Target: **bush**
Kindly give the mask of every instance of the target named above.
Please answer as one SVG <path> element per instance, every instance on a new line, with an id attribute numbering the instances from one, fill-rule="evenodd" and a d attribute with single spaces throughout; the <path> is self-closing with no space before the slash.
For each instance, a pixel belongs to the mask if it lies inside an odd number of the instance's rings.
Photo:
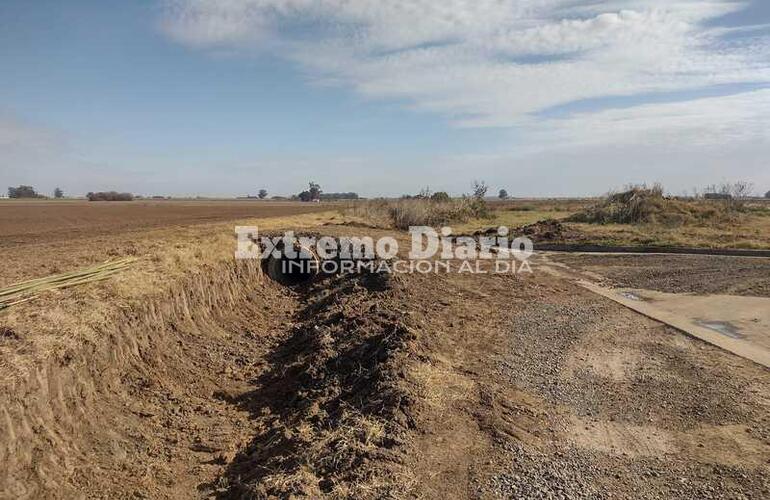
<path id="1" fill-rule="evenodd" d="M 134 198 L 132 194 L 128 193 L 120 193 L 113 191 L 108 192 L 89 192 L 87 195 L 87 199 L 90 201 L 132 201 Z"/>
<path id="2" fill-rule="evenodd" d="M 650 188 L 645 185 L 633 186 L 622 192 L 609 194 L 598 203 L 566 219 L 567 221 L 600 224 L 614 223 L 619 224 L 633 224 L 656 223 L 673 226 L 678 226 L 694 222 L 702 222 L 712 220 L 724 221 L 733 218 L 736 212 L 736 208 L 734 204 L 715 201 L 705 201 L 681 200 L 670 197 L 664 196 L 663 187 L 657 184 Z"/>
<path id="3" fill-rule="evenodd" d="M 479 205 L 476 200 L 466 197 L 461 199 L 456 199 L 443 202 L 437 202 L 430 199 L 416 198 L 393 200 L 387 200 L 379 199 L 357 204 L 349 209 L 353 214 L 376 224 L 389 226 L 399 229 L 405 230 L 412 226 L 428 226 L 435 227 L 455 222 L 464 222 L 468 220 L 485 214 L 485 210 L 479 210 Z"/>
<path id="4" fill-rule="evenodd" d="M 430 197 L 430 200 L 436 203 L 442 203 L 449 202 L 451 199 L 448 193 L 441 191 L 433 193 Z"/>

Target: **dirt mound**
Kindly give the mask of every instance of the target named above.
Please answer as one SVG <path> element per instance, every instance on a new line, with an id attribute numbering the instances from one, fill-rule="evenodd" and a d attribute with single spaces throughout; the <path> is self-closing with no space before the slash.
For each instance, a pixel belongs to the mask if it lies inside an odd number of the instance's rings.
<path id="1" fill-rule="evenodd" d="M 567 231 L 563 224 L 554 219 L 548 219 L 515 229 L 514 234 L 519 235 L 527 236 L 534 241 L 541 242 L 563 241 Z"/>
<path id="2" fill-rule="evenodd" d="M 554 242 L 563 241 L 574 233 L 556 219 L 546 219 L 528 225 L 522 226 L 512 229 L 512 236 L 526 236 L 536 242 Z M 484 230 L 474 232 L 472 236 L 477 238 L 481 236 L 498 236 L 499 227 L 492 227 Z"/>
<path id="3" fill-rule="evenodd" d="M 738 215 L 735 204 L 724 202 L 685 200 L 664 196 L 662 188 L 658 185 L 651 188 L 643 186 L 632 188 L 626 191 L 609 195 L 598 203 L 565 219 L 570 222 L 579 222 L 597 224 L 615 223 L 620 224 L 661 224 L 674 226 L 712 221 L 724 222 L 734 218 Z"/>
<path id="4" fill-rule="evenodd" d="M 262 430 L 238 456 L 226 472 L 226 483 L 231 487 L 222 493 L 222 497 L 285 497 L 295 495 L 321 496 L 329 494 L 355 498 L 386 495 L 394 489 L 394 481 L 380 481 L 385 465 L 400 460 L 394 448 L 410 425 L 410 395 L 402 382 L 409 343 L 415 337 L 398 305 L 401 290 L 398 281 L 387 274 L 364 274 L 332 277 L 322 280 L 303 293 L 306 305 L 297 315 L 297 323 L 289 339 L 268 355 L 268 362 L 273 368 L 257 381 L 259 389 L 238 398 L 238 403 L 253 413 Z"/>

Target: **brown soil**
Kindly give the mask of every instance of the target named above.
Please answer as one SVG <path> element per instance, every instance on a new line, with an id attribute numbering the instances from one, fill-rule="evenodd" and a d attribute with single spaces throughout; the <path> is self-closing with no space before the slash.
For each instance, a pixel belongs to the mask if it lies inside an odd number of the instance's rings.
<path id="1" fill-rule="evenodd" d="M 614 286 L 626 288 L 640 288 L 675 293 L 720 294 L 770 297 L 770 258 L 675 255 L 600 255 L 578 254 L 552 254 L 551 259 L 577 269 L 594 273 L 610 280 Z"/>
<path id="2" fill-rule="evenodd" d="M 265 280 L 256 266 L 232 263 L 232 228 L 229 224 L 185 231 L 157 231 L 139 238 L 115 236 L 116 251 L 131 248 L 142 262 L 118 280 L 60 292 L 0 313 L 0 350 L 0 498 L 248 498 L 302 496 L 356 498 L 651 498 L 766 497 L 770 492 L 770 372 L 736 356 L 692 339 L 536 268 L 533 275 L 470 274 L 382 276 L 365 274 L 324 278 L 305 288 L 287 289 Z M 325 226 L 322 231 L 337 234 L 360 233 L 357 227 Z M 10 253 L 31 272 L 36 257 L 20 258 L 15 250 Z"/>
<path id="3" fill-rule="evenodd" d="M 331 210 L 334 205 L 303 203 L 242 200 L 216 201 L 211 200 L 189 201 L 168 200 L 164 201 L 137 200 L 130 202 L 45 201 L 0 201 L 0 248 L 21 244 L 45 242 L 51 244 L 65 240 L 109 234 L 123 234 L 128 231 L 174 226 L 180 226 L 238 219 L 286 216 Z"/>

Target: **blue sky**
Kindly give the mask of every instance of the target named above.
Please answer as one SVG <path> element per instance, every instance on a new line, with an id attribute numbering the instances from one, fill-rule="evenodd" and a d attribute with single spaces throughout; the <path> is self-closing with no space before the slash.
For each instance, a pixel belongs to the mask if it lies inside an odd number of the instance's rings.
<path id="1" fill-rule="evenodd" d="M 762 192 L 770 188 L 770 3 L 717 0 L 576 2 L 571 0 L 439 0 L 342 2 L 337 0 L 34 1 L 0 1 L 0 182 L 33 184 L 46 193 L 58 185 L 73 194 L 112 188 L 146 194 L 241 195 L 266 187 L 272 194 L 293 194 L 309 180 L 318 180 L 327 191 L 356 191 L 369 196 L 415 192 L 424 186 L 460 194 L 477 178 L 517 195 L 595 194 L 633 182 L 662 182 L 673 192 L 736 178 L 752 180 Z"/>

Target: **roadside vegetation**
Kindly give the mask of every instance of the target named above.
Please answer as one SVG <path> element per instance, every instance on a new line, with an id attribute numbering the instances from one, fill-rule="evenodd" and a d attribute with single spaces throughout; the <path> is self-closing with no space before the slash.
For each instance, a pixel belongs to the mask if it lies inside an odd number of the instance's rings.
<path id="1" fill-rule="evenodd" d="M 743 198 L 734 197 L 730 194 L 714 193 L 719 194 L 719 198 L 686 199 L 666 196 L 661 185 L 648 186 L 633 186 L 622 192 L 609 194 L 594 205 L 569 217 L 567 221 L 600 224 L 616 223 L 621 224 L 662 224 L 668 226 L 677 226 L 698 224 L 712 222 L 733 222 L 746 212 L 746 206 Z"/>
<path id="2" fill-rule="evenodd" d="M 510 199 L 486 200 L 485 184 L 479 183 L 480 190 L 454 199 L 442 192 L 431 193 L 427 188 L 416 195 L 406 195 L 397 200 L 379 199 L 351 204 L 344 212 L 369 224 L 405 230 L 412 226 L 434 226 L 451 225 L 455 234 L 471 234 L 501 226 L 514 228 L 538 241 L 553 243 L 571 243 L 622 246 L 659 246 L 762 249 L 770 249 L 770 204 L 763 198 L 751 196 L 751 186 L 743 181 L 707 187 L 703 192 L 690 196 L 668 196 L 662 186 L 630 186 L 623 191 L 610 193 L 600 198 L 546 199 Z"/>
<path id="3" fill-rule="evenodd" d="M 491 212 L 485 198 L 488 188 L 484 181 L 474 181 L 471 194 L 466 194 L 459 198 L 452 198 L 445 192 L 431 192 L 427 187 L 416 195 L 405 195 L 400 199 L 396 200 L 388 199 L 377 199 L 355 204 L 344 210 L 345 214 L 361 218 L 369 223 L 383 227 L 392 227 L 397 229 L 406 230 L 411 226 L 440 226 L 452 223 L 466 223 L 472 220 L 490 220 Z"/>
<path id="4" fill-rule="evenodd" d="M 632 186 L 622 192 L 612 193 L 565 219 L 569 227 L 580 240 L 591 243 L 617 245 L 634 245 L 753 248 L 770 248 L 770 205 L 760 199 L 751 197 L 751 185 L 743 181 L 708 187 L 704 193 L 689 197 L 667 196 L 661 186 Z"/>

